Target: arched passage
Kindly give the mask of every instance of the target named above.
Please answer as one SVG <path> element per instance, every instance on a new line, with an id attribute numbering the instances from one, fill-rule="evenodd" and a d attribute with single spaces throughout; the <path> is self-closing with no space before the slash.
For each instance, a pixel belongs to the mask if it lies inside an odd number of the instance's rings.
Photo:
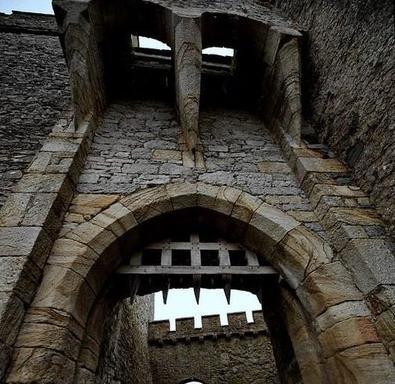
<path id="1" fill-rule="evenodd" d="M 178 183 L 143 190 L 126 197 L 56 241 L 46 268 L 43 281 L 24 322 L 16 344 L 16 350 L 8 382 L 13 383 L 21 381 L 47 383 L 53 382 L 72 383 L 94 374 L 101 342 L 97 326 L 111 303 L 106 297 L 106 285 L 110 276 L 121 263 L 124 249 L 132 249 L 147 240 L 147 235 L 163 228 L 174 218 L 184 219 L 200 213 L 220 231 L 230 233 L 245 246 L 264 258 L 278 271 L 284 281 L 284 288 L 278 287 L 281 303 L 275 307 L 281 312 L 282 327 L 286 329 L 305 383 L 327 382 L 348 383 L 388 382 L 391 366 L 385 371 L 388 358 L 369 317 L 359 315 L 364 303 L 349 274 L 334 257 L 329 245 L 298 222 L 279 210 L 246 193 L 230 187 L 219 187 L 207 184 Z M 359 359 L 352 359 L 353 353 L 359 353 Z M 303 367 L 309 367 L 308 374 L 304 373 Z M 269 304 L 274 298 L 267 294 Z"/>

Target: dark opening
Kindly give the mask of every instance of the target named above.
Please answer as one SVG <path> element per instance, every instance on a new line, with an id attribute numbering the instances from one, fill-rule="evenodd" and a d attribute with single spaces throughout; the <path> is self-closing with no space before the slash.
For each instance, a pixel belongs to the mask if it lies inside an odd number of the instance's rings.
<path id="1" fill-rule="evenodd" d="M 218 266 L 219 264 L 219 254 L 217 250 L 201 250 L 201 265 L 204 266 Z"/>
<path id="2" fill-rule="evenodd" d="M 189 250 L 172 250 L 172 265 L 177 266 L 190 266 L 191 264 L 191 255 Z"/>
<path id="3" fill-rule="evenodd" d="M 149 265 L 161 265 L 161 252 L 163 252 L 159 249 L 147 249 L 143 251 L 142 258 L 142 265 L 148 266 Z"/>
<path id="4" fill-rule="evenodd" d="M 229 252 L 230 262 L 232 266 L 245 266 L 248 264 L 247 261 L 246 254 L 244 250 L 230 250 Z"/>

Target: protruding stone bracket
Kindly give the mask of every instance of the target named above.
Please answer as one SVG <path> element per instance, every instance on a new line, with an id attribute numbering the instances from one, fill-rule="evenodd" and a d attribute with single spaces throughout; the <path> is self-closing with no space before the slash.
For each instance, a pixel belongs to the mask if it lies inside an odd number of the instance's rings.
<path id="1" fill-rule="evenodd" d="M 202 55 L 201 18 L 187 17 L 172 15 L 172 37 L 174 57 L 175 82 L 176 94 L 176 101 L 179 118 L 188 150 L 195 154 L 199 141 L 199 112 L 201 81 Z"/>
<path id="2" fill-rule="evenodd" d="M 95 116 L 99 116 L 104 109 L 105 99 L 103 80 L 103 68 L 97 36 L 95 36 L 94 29 L 90 21 L 89 8 L 90 0 L 53 0 L 53 6 L 61 35 L 60 38 L 69 70 L 75 118 L 75 130 L 91 112 Z"/>
<path id="3" fill-rule="evenodd" d="M 275 130 L 279 129 L 287 136 L 289 141 L 296 144 L 300 144 L 303 123 L 301 93 L 301 63 L 299 47 L 299 40 L 302 36 L 300 33 L 292 29 L 276 27 L 271 27 L 268 31 L 265 45 L 263 61 L 267 67 L 265 72 L 264 87 L 264 114 L 267 126 Z"/>

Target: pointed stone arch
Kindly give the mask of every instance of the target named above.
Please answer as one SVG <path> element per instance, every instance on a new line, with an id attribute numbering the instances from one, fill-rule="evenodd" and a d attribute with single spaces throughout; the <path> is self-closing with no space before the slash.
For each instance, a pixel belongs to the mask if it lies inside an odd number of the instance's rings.
<path id="1" fill-rule="evenodd" d="M 230 187 L 220 187 L 202 183 L 193 184 L 185 182 L 141 190 L 123 198 L 86 222 L 81 224 L 56 241 L 44 272 L 43 281 L 27 314 L 16 343 L 16 350 L 7 382 L 73 383 L 78 381 L 85 372 L 87 376 L 95 370 L 95 356 L 85 357 L 92 365 L 85 363 L 83 369 L 77 369 L 82 354 L 94 350 L 100 342 L 90 330 L 89 324 L 93 317 L 106 310 L 104 304 L 100 310 L 93 308 L 108 278 L 121 262 L 120 239 L 128 238 L 128 243 L 133 246 L 139 243 L 139 231 L 144 224 L 186 209 L 200 209 L 219 215 L 222 220 L 237 223 L 239 242 L 258 253 L 264 251 L 265 257 L 279 273 L 297 299 L 297 308 L 294 313 L 303 313 L 298 318 L 293 341 L 317 344 L 321 366 L 316 369 L 316 374 L 303 377 L 305 382 L 327 382 L 340 383 L 350 382 L 367 383 L 374 379 L 376 383 L 390 383 L 393 373 L 393 367 L 377 335 L 362 296 L 355 286 L 349 273 L 334 256 L 330 246 L 323 240 L 300 223 L 283 212 L 240 190 Z M 309 327 L 303 316 L 307 316 L 313 325 Z M 303 353 L 296 357 L 303 359 Z"/>

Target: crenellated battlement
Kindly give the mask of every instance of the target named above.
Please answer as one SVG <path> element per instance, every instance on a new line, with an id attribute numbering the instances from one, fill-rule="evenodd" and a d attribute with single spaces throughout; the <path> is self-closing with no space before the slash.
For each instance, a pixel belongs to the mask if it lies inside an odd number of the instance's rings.
<path id="1" fill-rule="evenodd" d="M 5 14 L 0 12 L 0 32 L 21 33 L 29 34 L 46 35 L 51 35 L 55 36 L 59 34 L 58 29 L 55 18 L 53 15 L 37 13 L 13 11 L 12 14 Z"/>
<path id="2" fill-rule="evenodd" d="M 231 313 L 227 315 L 228 321 L 228 325 L 221 325 L 219 315 L 202 316 L 202 328 L 195 327 L 195 322 L 194 318 L 184 318 L 176 320 L 176 331 L 170 330 L 170 323 L 168 320 L 151 322 L 149 325 L 149 343 L 154 345 L 173 344 L 179 342 L 189 343 L 195 341 L 202 342 L 205 340 L 216 340 L 220 338 L 231 338 L 236 337 L 241 338 L 251 336 L 253 337 L 264 334 L 268 334 L 268 330 L 264 321 L 262 311 L 254 311 L 253 316 L 254 322 L 248 323 L 245 312 Z"/>

